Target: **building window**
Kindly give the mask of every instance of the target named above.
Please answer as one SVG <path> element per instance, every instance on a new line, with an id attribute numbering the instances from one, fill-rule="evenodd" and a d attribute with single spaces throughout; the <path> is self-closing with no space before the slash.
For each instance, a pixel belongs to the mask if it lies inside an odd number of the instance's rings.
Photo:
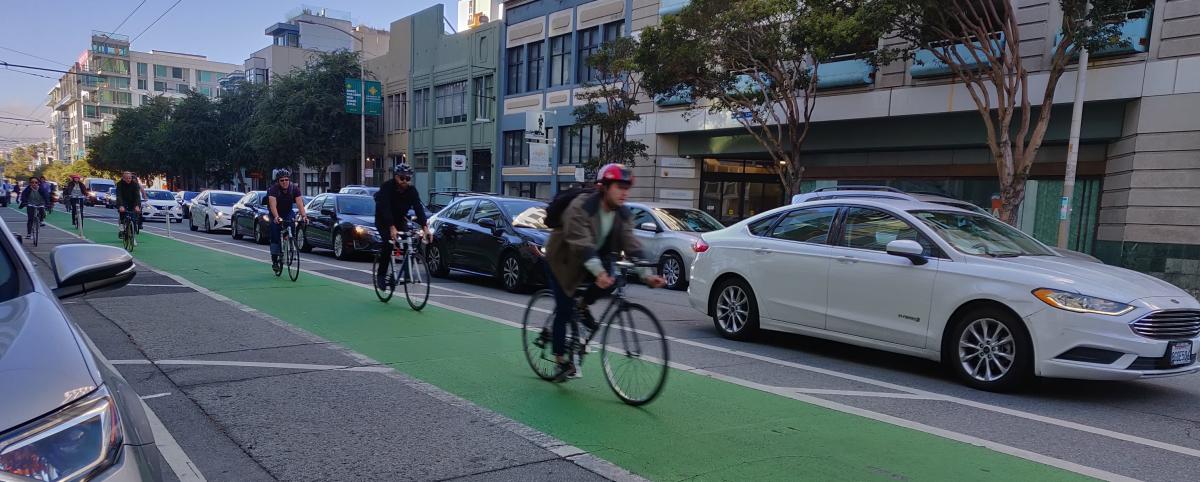
<path id="1" fill-rule="evenodd" d="M 138 79 L 137 82 L 137 88 L 141 90 L 145 90 L 147 87 L 147 80 L 145 79 Z"/>
<path id="2" fill-rule="evenodd" d="M 264 84 L 268 83 L 269 79 L 269 69 L 261 68 L 255 68 L 251 69 L 248 75 L 248 82 L 256 84 Z"/>
<path id="3" fill-rule="evenodd" d="M 490 75 L 475 78 L 475 112 L 476 120 L 485 119 L 493 119 L 494 111 L 494 106 L 496 102 L 495 93 L 494 77 Z"/>
<path id="4" fill-rule="evenodd" d="M 176 86 L 176 90 L 178 93 L 185 94 L 189 93 L 192 90 L 188 84 L 177 84 Z"/>
<path id="5" fill-rule="evenodd" d="M 167 88 L 166 86 L 166 82 L 162 81 L 155 81 L 154 84 L 154 90 L 157 92 L 166 92 Z"/>
<path id="6" fill-rule="evenodd" d="M 564 165 L 579 165 L 598 157 L 600 153 L 599 145 L 601 137 L 598 127 L 590 125 L 564 127 L 564 135 L 559 141 L 559 147 L 560 163 Z"/>
<path id="7" fill-rule="evenodd" d="M 403 92 L 398 94 L 388 95 L 385 107 L 385 128 L 387 132 L 394 132 L 406 130 L 407 118 L 407 93 Z"/>
<path id="8" fill-rule="evenodd" d="M 435 87 L 435 113 L 437 121 L 437 125 L 441 125 L 464 122 L 467 120 L 466 109 L 466 80 Z"/>
<path id="9" fill-rule="evenodd" d="M 166 78 L 168 75 L 168 67 L 163 65 L 159 65 L 155 64 L 155 77 L 160 78 Z"/>
<path id="10" fill-rule="evenodd" d="M 183 79 L 184 77 L 184 69 L 177 67 L 172 67 L 172 78 L 177 79 Z"/>
<path id="11" fill-rule="evenodd" d="M 214 88 L 207 86 L 201 86 L 197 89 L 199 93 L 208 97 L 214 97 Z"/>
<path id="12" fill-rule="evenodd" d="M 570 83 L 571 57 L 570 35 L 561 35 L 550 39 L 550 87 L 568 84 Z"/>
<path id="13" fill-rule="evenodd" d="M 413 114 L 414 112 L 413 128 L 424 128 L 428 127 L 428 111 L 429 89 L 419 89 L 414 91 L 414 96 L 413 101 L 414 105 Z"/>
<path id="14" fill-rule="evenodd" d="M 148 65 L 145 63 L 138 62 L 137 65 L 137 75 L 140 77 L 146 77 L 147 73 Z"/>
<path id="15" fill-rule="evenodd" d="M 602 42 L 608 42 L 620 37 L 621 37 L 624 27 L 624 21 L 618 21 L 603 25 L 603 31 Z"/>
<path id="16" fill-rule="evenodd" d="M 515 131 L 507 131 L 503 133 L 503 147 L 504 161 L 503 165 L 508 166 L 527 166 L 529 160 L 527 143 L 524 137 L 525 133 L 522 129 Z"/>
<path id="17" fill-rule="evenodd" d="M 422 153 L 420 154 L 415 154 L 412 158 L 412 165 L 411 167 L 415 170 L 425 171 L 428 167 L 428 153 Z"/>
<path id="18" fill-rule="evenodd" d="M 129 61 L 125 60 L 106 57 L 92 57 L 90 60 L 90 66 L 92 71 L 102 72 L 105 74 L 123 74 L 127 75 L 129 72 Z"/>
<path id="19" fill-rule="evenodd" d="M 509 48 L 507 52 L 507 63 L 508 67 L 507 76 L 507 83 L 506 94 L 512 94 L 522 93 L 522 82 L 524 62 L 524 46 Z"/>
<path id="20" fill-rule="evenodd" d="M 545 88 L 545 82 L 543 66 L 544 62 L 543 42 L 538 42 L 530 43 L 527 48 L 528 52 L 527 90 L 539 90 Z"/>
<path id="21" fill-rule="evenodd" d="M 599 50 L 601 44 L 616 39 L 622 35 L 624 24 L 623 20 L 584 30 L 579 31 L 579 49 L 578 82 L 586 82 L 599 80 L 599 74 L 596 69 L 588 64 L 589 59 Z"/>
<path id="22" fill-rule="evenodd" d="M 213 83 L 217 82 L 219 75 L 218 73 L 209 71 L 198 70 L 197 72 L 198 82 L 203 83 Z"/>
<path id="23" fill-rule="evenodd" d="M 451 169 L 452 152 L 436 152 L 434 155 L 434 171 L 450 171 Z"/>
<path id="24" fill-rule="evenodd" d="M 150 97 L 147 95 L 141 95 L 141 104 L 144 105 L 150 102 Z"/>

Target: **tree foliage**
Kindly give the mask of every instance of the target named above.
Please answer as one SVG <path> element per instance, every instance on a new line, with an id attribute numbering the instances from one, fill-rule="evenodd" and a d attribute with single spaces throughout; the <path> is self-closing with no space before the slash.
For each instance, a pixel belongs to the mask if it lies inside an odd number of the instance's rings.
<path id="1" fill-rule="evenodd" d="M 1025 194 L 1025 184 L 1049 124 L 1054 96 L 1060 80 L 1076 53 L 1074 46 L 1083 45 L 1093 51 L 1121 43 L 1120 28 L 1126 19 L 1124 12 L 1147 7 L 1154 2 L 1146 0 L 1058 0 L 1062 13 L 1059 36 L 1052 45 L 1045 87 L 1032 85 L 1029 70 L 1040 70 L 1040 65 L 1026 66 L 1022 51 L 1021 29 L 1011 0 L 893 0 L 888 8 L 894 12 L 892 28 L 897 36 L 907 40 L 912 47 L 929 50 L 936 59 L 949 67 L 955 80 L 966 87 L 986 127 L 987 143 L 998 173 L 1001 189 L 1001 219 L 1013 224 Z"/>
<path id="2" fill-rule="evenodd" d="M 711 113 L 729 114 L 765 148 L 788 194 L 797 192 L 804 169 L 800 151 L 808 135 L 817 101 L 818 67 L 838 54 L 854 54 L 872 63 L 884 63 L 900 54 L 892 50 L 875 48 L 878 39 L 888 32 L 892 5 L 875 0 L 694 0 L 678 14 L 665 17 L 659 26 L 644 29 L 636 58 L 647 93 L 663 96 L 689 96 L 699 102 L 695 108 L 706 108 Z"/>
<path id="3" fill-rule="evenodd" d="M 631 123 L 641 122 L 641 116 L 636 109 L 641 91 L 636 58 L 640 43 L 635 38 L 621 37 L 605 43 L 588 58 L 588 65 L 596 70 L 600 80 L 588 83 L 578 98 L 585 102 L 573 110 L 577 127 L 572 127 L 562 138 L 567 139 L 578 134 L 579 126 L 595 126 L 599 131 L 599 157 L 584 160 L 584 166 L 590 176 L 601 164 L 618 163 L 633 166 L 637 159 L 644 158 L 648 146 L 640 140 L 628 140 L 627 130 Z"/>

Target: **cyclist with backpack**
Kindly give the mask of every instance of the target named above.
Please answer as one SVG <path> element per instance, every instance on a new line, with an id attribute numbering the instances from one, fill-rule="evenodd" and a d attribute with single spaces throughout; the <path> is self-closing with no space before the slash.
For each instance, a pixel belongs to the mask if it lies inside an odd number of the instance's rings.
<path id="1" fill-rule="evenodd" d="M 632 214 L 624 204 L 634 180 L 631 167 L 612 163 L 601 167 L 597 173 L 595 190 L 573 190 L 557 195 L 547 210 L 547 226 L 553 228 L 547 244 L 548 283 L 557 300 L 552 328 L 552 346 L 556 361 L 559 365 L 559 381 L 580 376 L 572 362 L 564 357 L 566 345 L 566 327 L 574 315 L 579 317 L 579 321 L 591 331 L 599 327 L 588 307 L 611 290 L 615 282 L 611 273 L 618 254 L 622 252 L 633 259 L 641 256 L 641 245 L 633 233 Z M 638 273 L 647 287 L 656 288 L 665 285 L 665 280 L 648 269 L 642 268 Z M 587 283 L 586 290 L 577 303 L 575 294 L 579 285 Z"/>
<path id="2" fill-rule="evenodd" d="M 412 184 L 414 172 L 408 164 L 396 164 L 393 169 L 393 178 L 382 183 L 379 190 L 375 194 L 375 223 L 382 240 L 380 256 L 388 256 L 396 242 L 400 232 L 408 229 L 408 212 L 411 210 L 415 216 L 417 224 L 421 227 L 420 233 L 422 241 L 428 242 L 430 238 L 426 214 L 417 189 Z M 383 262 L 377 277 L 374 281 L 379 287 L 386 289 L 389 265 Z M 398 273 L 399 277 L 405 273 Z"/>

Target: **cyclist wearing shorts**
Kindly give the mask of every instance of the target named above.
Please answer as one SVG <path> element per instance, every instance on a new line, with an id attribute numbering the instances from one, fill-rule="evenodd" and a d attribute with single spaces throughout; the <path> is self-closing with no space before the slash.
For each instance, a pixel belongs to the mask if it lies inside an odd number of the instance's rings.
<path id="1" fill-rule="evenodd" d="M 141 202 L 144 196 L 144 191 L 139 182 L 130 171 L 123 171 L 121 180 L 116 183 L 116 202 L 119 214 L 118 232 L 119 238 L 124 239 L 124 232 L 121 228 L 127 218 L 134 222 L 137 231 L 141 230 Z"/>
<path id="2" fill-rule="evenodd" d="M 72 223 L 75 224 L 75 219 L 73 215 L 76 209 L 82 210 L 85 198 L 89 195 L 89 191 L 86 185 L 81 181 L 81 177 L 77 174 L 72 174 L 68 183 L 63 191 L 68 200 L 68 205 L 72 214 Z"/>
<path id="3" fill-rule="evenodd" d="M 379 255 L 388 256 L 392 251 L 393 244 L 401 231 L 408 229 L 408 211 L 413 211 L 421 228 L 422 239 L 428 241 L 429 233 L 425 211 L 416 188 L 411 185 L 413 178 L 413 170 L 406 164 L 397 164 L 393 169 L 393 178 L 383 183 L 376 194 L 375 213 L 376 227 L 381 236 L 383 244 Z M 382 268 L 375 281 L 377 285 L 386 289 L 389 263 L 382 263 Z"/>
<path id="4" fill-rule="evenodd" d="M 275 183 L 267 190 L 268 206 L 272 222 L 270 226 L 270 251 L 273 269 L 278 270 L 282 267 L 282 222 L 286 220 L 290 223 L 296 219 L 296 215 L 293 211 L 293 206 L 298 207 L 301 220 L 307 220 L 307 215 L 303 201 L 302 195 L 298 187 L 290 182 L 290 171 L 286 169 L 279 169 L 274 172 Z"/>
<path id="5" fill-rule="evenodd" d="M 26 187 L 19 196 L 19 208 L 25 208 L 27 211 L 27 226 L 26 235 L 31 236 L 34 223 L 39 223 L 44 226 L 44 215 L 43 211 L 51 198 L 48 192 L 37 177 L 31 177 L 28 182 Z"/>
<path id="6" fill-rule="evenodd" d="M 641 246 L 633 231 L 632 213 L 624 205 L 633 181 L 632 169 L 624 165 L 612 163 L 601 167 L 597 173 L 595 193 L 577 195 L 561 214 L 561 227 L 553 230 L 546 245 L 549 271 L 548 283 L 557 300 L 552 329 L 552 349 L 560 368 L 560 380 L 577 377 L 577 371 L 572 362 L 564 357 L 566 341 L 566 326 L 575 315 L 588 330 L 595 330 L 598 326 L 588 307 L 603 295 L 611 292 L 614 282 L 611 272 L 618 253 L 623 252 L 631 258 L 641 258 Z M 645 268 L 639 268 L 639 275 L 648 287 L 657 288 L 665 285 L 665 280 Z M 577 288 L 587 282 L 586 290 L 578 303 L 574 300 Z"/>

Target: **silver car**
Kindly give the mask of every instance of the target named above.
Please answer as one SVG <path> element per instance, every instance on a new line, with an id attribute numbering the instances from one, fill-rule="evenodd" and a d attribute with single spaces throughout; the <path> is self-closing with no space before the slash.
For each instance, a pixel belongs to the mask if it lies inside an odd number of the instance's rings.
<path id="1" fill-rule="evenodd" d="M 723 229 L 723 225 L 704 211 L 697 209 L 657 203 L 626 203 L 634 216 L 634 232 L 643 245 L 644 255 L 649 259 L 657 259 L 659 263 L 659 274 L 665 278 L 668 289 L 681 290 L 687 287 L 688 270 L 695 258 L 695 251 L 691 248 L 702 233 Z"/>
<path id="2" fill-rule="evenodd" d="M 122 249 L 104 245 L 76 244 L 57 246 L 49 257 L 58 287 L 50 289 L 39 277 L 4 223 L 0 225 L 0 386 L 7 387 L 0 401 L 0 480 L 163 480 L 164 461 L 155 443 L 142 401 L 120 374 L 98 360 L 95 349 L 56 300 L 125 286 L 136 274 L 132 257 Z"/>

